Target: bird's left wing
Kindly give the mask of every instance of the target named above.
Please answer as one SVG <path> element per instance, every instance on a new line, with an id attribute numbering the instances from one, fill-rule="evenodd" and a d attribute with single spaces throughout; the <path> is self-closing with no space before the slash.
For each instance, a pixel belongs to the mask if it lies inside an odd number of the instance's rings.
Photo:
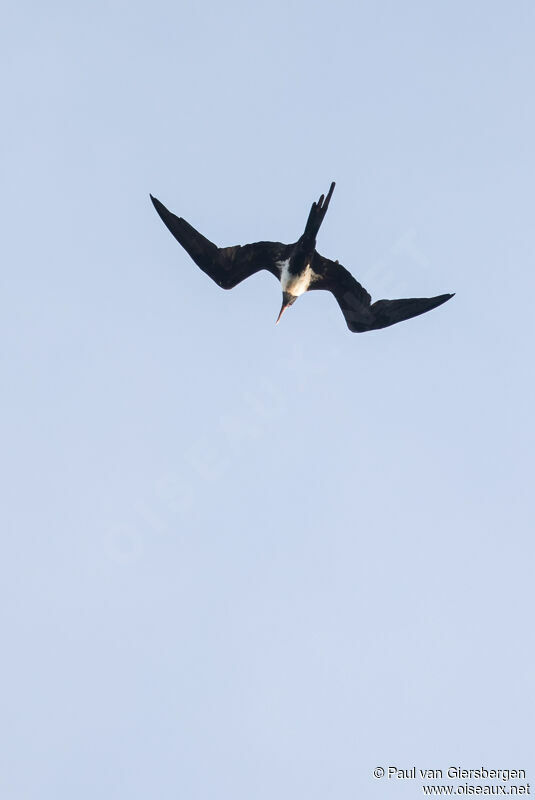
<path id="1" fill-rule="evenodd" d="M 259 242 L 242 246 L 238 245 L 224 248 L 219 248 L 201 234 L 186 221 L 170 212 L 161 202 L 151 195 L 151 199 L 156 210 L 168 229 L 200 268 L 222 288 L 229 289 L 264 268 L 280 279 L 281 268 L 278 264 L 288 258 L 292 246 L 276 242 Z"/>
<path id="2" fill-rule="evenodd" d="M 363 332 L 384 328 L 419 315 L 435 308 L 451 298 L 454 294 L 445 294 L 430 298 L 416 298 L 389 300 L 383 299 L 371 304 L 371 297 L 361 284 L 340 264 L 315 253 L 314 270 L 319 277 L 310 285 L 310 289 L 324 289 L 333 293 L 342 311 L 349 329 L 353 332 Z"/>

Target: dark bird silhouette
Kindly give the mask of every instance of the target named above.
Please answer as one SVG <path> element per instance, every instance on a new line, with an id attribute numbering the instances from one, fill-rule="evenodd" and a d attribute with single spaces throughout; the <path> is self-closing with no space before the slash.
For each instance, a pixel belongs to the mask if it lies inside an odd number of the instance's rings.
<path id="1" fill-rule="evenodd" d="M 296 243 L 290 244 L 263 241 L 251 244 L 219 248 L 196 230 L 186 221 L 170 212 L 161 202 L 151 195 L 151 199 L 161 219 L 198 266 L 222 288 L 229 289 L 262 269 L 268 270 L 281 282 L 283 297 L 282 306 L 277 319 L 278 323 L 284 311 L 296 301 L 298 297 L 308 291 L 322 289 L 333 293 L 342 311 L 349 329 L 354 332 L 363 332 L 387 327 L 434 309 L 451 298 L 454 294 L 444 294 L 430 298 L 420 298 L 371 301 L 371 296 L 353 276 L 340 264 L 321 255 L 316 250 L 316 237 L 327 211 L 335 186 L 333 181 L 326 197 L 322 194 L 318 201 L 312 204 L 304 232 Z"/>

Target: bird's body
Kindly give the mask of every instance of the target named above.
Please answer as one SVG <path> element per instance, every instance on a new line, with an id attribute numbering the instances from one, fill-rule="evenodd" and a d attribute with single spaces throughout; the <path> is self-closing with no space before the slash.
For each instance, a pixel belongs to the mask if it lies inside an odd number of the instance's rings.
<path id="1" fill-rule="evenodd" d="M 343 313 L 349 329 L 354 332 L 362 332 L 386 327 L 426 312 L 449 300 L 454 295 L 445 294 L 430 298 L 418 298 L 394 300 L 379 300 L 372 304 L 370 295 L 342 265 L 320 255 L 316 249 L 316 236 L 324 218 L 335 186 L 333 181 L 326 197 L 322 195 L 317 203 L 313 203 L 304 232 L 297 242 L 290 244 L 275 242 L 259 242 L 242 246 L 219 248 L 203 236 L 183 219 L 174 215 L 159 201 L 151 195 L 152 201 L 163 222 L 200 268 L 224 289 L 229 289 L 264 268 L 280 280 L 283 296 L 283 303 L 277 322 L 286 308 L 293 304 L 298 297 L 310 290 L 324 289 L 333 293 Z"/>
<path id="2" fill-rule="evenodd" d="M 280 279 L 283 292 L 286 292 L 296 297 L 300 296 L 310 289 L 310 285 L 320 277 L 313 271 L 309 261 L 305 266 L 303 270 L 296 273 L 290 272 L 290 259 L 277 263 L 277 267 L 281 269 L 281 275 Z"/>

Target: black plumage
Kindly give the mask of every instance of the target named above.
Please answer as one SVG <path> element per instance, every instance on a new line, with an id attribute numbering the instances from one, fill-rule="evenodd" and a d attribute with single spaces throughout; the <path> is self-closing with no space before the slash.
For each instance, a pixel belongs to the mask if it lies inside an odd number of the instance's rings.
<path id="1" fill-rule="evenodd" d="M 261 270 L 266 269 L 281 281 L 283 292 L 283 305 L 279 315 L 296 300 L 299 295 L 311 290 L 326 290 L 333 293 L 342 311 L 349 329 L 354 332 L 363 332 L 386 327 L 422 314 L 449 300 L 454 294 L 442 294 L 437 297 L 371 301 L 371 296 L 344 266 L 319 254 L 315 248 L 317 234 L 324 218 L 335 186 L 333 182 L 327 195 L 312 205 L 303 235 L 293 244 L 263 241 L 251 244 L 219 248 L 201 234 L 186 221 L 170 212 L 161 202 L 151 195 L 151 199 L 157 212 L 169 230 L 200 268 L 222 288 L 229 289 Z"/>

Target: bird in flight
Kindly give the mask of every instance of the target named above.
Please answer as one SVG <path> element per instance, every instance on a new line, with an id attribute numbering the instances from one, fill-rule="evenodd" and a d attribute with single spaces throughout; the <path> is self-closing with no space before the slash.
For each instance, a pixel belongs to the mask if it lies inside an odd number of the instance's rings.
<path id="1" fill-rule="evenodd" d="M 319 289 L 330 291 L 337 300 L 350 331 L 361 332 L 384 328 L 434 309 L 451 298 L 454 294 L 444 294 L 430 298 L 418 298 L 371 301 L 371 296 L 355 278 L 342 265 L 319 254 L 316 249 L 316 237 L 327 211 L 335 186 L 333 181 L 328 193 L 312 204 L 304 232 L 294 244 L 263 241 L 251 244 L 219 248 L 201 234 L 186 221 L 170 212 L 158 199 L 150 195 L 154 207 L 169 230 L 200 268 L 222 288 L 231 289 L 242 281 L 263 269 L 272 273 L 281 283 L 283 297 L 282 306 L 277 319 L 277 324 L 283 313 L 305 292 Z"/>

